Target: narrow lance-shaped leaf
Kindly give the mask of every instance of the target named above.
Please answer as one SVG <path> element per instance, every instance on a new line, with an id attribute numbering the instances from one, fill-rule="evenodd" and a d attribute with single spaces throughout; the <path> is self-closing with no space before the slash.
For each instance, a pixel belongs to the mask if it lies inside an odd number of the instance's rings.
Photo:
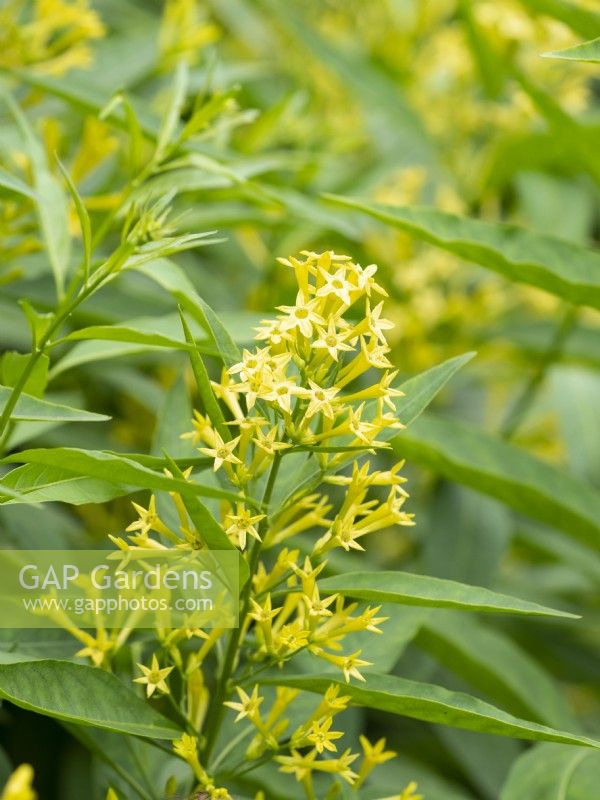
<path id="1" fill-rule="evenodd" d="M 568 47 L 564 50 L 555 50 L 549 53 L 544 53 L 544 58 L 561 58 L 567 61 L 586 61 L 591 64 L 600 64 L 600 37 L 589 42 L 584 42 L 573 47 Z"/>
<path id="2" fill-rule="evenodd" d="M 32 189 L 19 178 L 10 174 L 2 169 L 0 169 L 0 188 L 20 195 L 28 199 L 35 200 L 35 194 Z"/>
<path id="3" fill-rule="evenodd" d="M 226 367 L 231 367 L 240 360 L 240 351 L 225 327 L 211 308 L 199 295 L 181 268 L 167 259 L 163 258 L 135 268 L 156 282 L 173 295 L 183 308 L 191 314 L 194 318 L 207 332 L 213 341 L 221 359 Z"/>
<path id="4" fill-rule="evenodd" d="M 0 90 L 24 137 L 31 162 L 36 203 L 40 225 L 44 238 L 49 261 L 51 265 L 58 295 L 63 295 L 65 277 L 69 266 L 71 242 L 68 225 L 68 211 L 66 198 L 59 183 L 49 169 L 44 149 L 36 137 L 25 116 L 10 94 L 3 90 Z"/>
<path id="5" fill-rule="evenodd" d="M 176 739 L 182 732 L 168 719 L 162 716 L 129 689 L 115 676 L 105 671 L 88 666 L 65 661 L 51 660 L 37 660 L 29 662 L 0 665 L 0 696 L 20 707 L 64 721 L 97 727 L 116 732 L 156 739 Z"/>
<path id="6" fill-rule="evenodd" d="M 180 318 L 177 313 L 152 317 L 141 317 L 113 325 L 100 325 L 83 328 L 68 335 L 65 340 L 102 340 L 97 342 L 93 341 L 84 341 L 77 344 L 60 360 L 51 368 L 51 377 L 81 364 L 149 351 L 164 347 L 185 350 L 189 348 L 182 335 Z M 237 311 L 219 314 L 224 326 L 229 330 L 234 341 L 240 343 L 250 342 L 253 337 L 253 327 L 259 323 L 260 318 L 258 314 Z M 221 357 L 217 347 L 195 320 L 190 320 L 189 324 L 195 339 L 195 347 L 199 352 L 216 357 Z M 103 340 L 109 344 L 101 344 Z"/>
<path id="7" fill-rule="evenodd" d="M 522 754 L 513 764 L 500 795 L 500 800 L 557 800 L 588 800 L 596 795 L 600 780 L 600 753 L 590 750 L 545 743 L 538 745 Z"/>
<path id="8" fill-rule="evenodd" d="M 505 634 L 475 618 L 454 612 L 440 611 L 430 615 L 419 632 L 416 642 L 417 647 L 424 649 L 438 661 L 487 697 L 518 715 L 555 727 L 579 731 L 580 727 L 570 710 L 565 698 L 549 673 Z M 553 626 L 550 632 L 556 634 L 561 630 Z"/>
<path id="9" fill-rule="evenodd" d="M 13 421 L 46 421 L 69 422 L 97 422 L 109 420 L 109 416 L 47 401 L 27 394 L 22 394 L 19 399 L 11 416 Z M 0 411 L 4 408 L 12 392 L 12 388 L 0 385 Z"/>
<path id="10" fill-rule="evenodd" d="M 395 439 L 394 446 L 398 454 L 433 470 L 449 479 L 466 485 L 500 500 L 519 512 L 546 523 L 595 548 L 600 550 L 600 494 L 563 470 L 541 461 L 523 450 L 462 423 L 428 414 L 417 421 Z"/>
<path id="11" fill-rule="evenodd" d="M 403 572 L 382 571 L 346 573 L 322 580 L 319 585 L 322 590 L 358 599 L 378 602 L 389 602 L 411 605 L 440 608 L 447 608 L 496 613 L 502 613 L 540 617 L 556 617 L 577 618 L 570 613 L 552 609 L 530 602 L 498 593 L 485 588 L 434 577 Z"/>
<path id="12" fill-rule="evenodd" d="M 600 37 L 591 41 L 582 43 L 572 47 L 561 50 L 544 53 L 544 57 L 600 64 Z"/>
<path id="13" fill-rule="evenodd" d="M 189 495 L 181 497 L 186 509 L 200 537 L 210 550 L 237 550 L 225 532 L 206 507 L 197 497 Z M 249 576 L 248 565 L 240 552 L 239 564 L 240 574 L 240 587 L 246 582 Z M 168 463 L 173 475 L 183 480 L 183 473 L 176 463 L 167 456 Z"/>
<path id="14" fill-rule="evenodd" d="M 78 191 L 70 175 L 60 160 L 57 157 L 57 162 L 65 180 L 76 209 L 81 229 L 84 253 L 83 266 L 84 276 L 84 280 L 87 284 L 92 256 L 92 239 L 91 224 L 88 212 Z"/>
<path id="15" fill-rule="evenodd" d="M 590 738 L 557 730 L 515 717 L 488 703 L 464 693 L 451 691 L 435 685 L 409 680 L 395 676 L 369 672 L 364 683 L 347 683 L 336 678 L 334 674 L 298 675 L 275 674 L 260 678 L 260 683 L 291 687 L 322 694 L 332 685 L 339 687 L 341 694 L 350 695 L 352 704 L 433 723 L 442 724 L 484 733 L 530 740 L 549 741 L 586 746 L 600 749 L 600 742 Z"/>
<path id="16" fill-rule="evenodd" d="M 112 480 L 105 480 L 75 473 L 56 466 L 49 466 L 42 464 L 28 463 L 13 469 L 0 479 L 0 503 L 8 503 L 12 504 L 25 503 L 61 502 L 74 505 L 101 503 L 139 491 L 136 484 L 116 483 Z M 159 457 L 136 454 L 118 454 L 155 471 L 162 471 L 174 461 Z M 178 467 L 185 468 L 192 466 L 198 469 L 207 469 L 213 464 L 211 459 L 194 457 L 174 460 Z"/>
<path id="17" fill-rule="evenodd" d="M 25 503 L 62 502 L 72 505 L 79 505 L 91 503 L 102 503 L 133 492 L 136 488 L 97 479 L 49 466 L 31 463 L 20 466 L 3 476 L 0 482 L 0 504 L 8 503 L 12 504 Z"/>
<path id="18" fill-rule="evenodd" d="M 66 342 L 91 340 L 100 341 L 108 341 L 144 345 L 140 350 L 159 348 L 165 348 L 181 350 L 190 350 L 189 344 L 170 335 L 162 333 L 158 330 L 152 331 L 143 330 L 123 324 L 116 325 L 94 325 L 73 332 L 59 341 L 61 344 Z M 192 345 L 201 352 L 213 355 L 218 355 L 214 347 L 205 346 L 201 343 Z M 161 319 L 155 319 L 155 328 L 161 329 Z"/>
<path id="19" fill-rule="evenodd" d="M 432 208 L 420 207 L 392 207 L 351 198 L 327 195 L 331 202 L 363 213 L 405 231 L 418 238 L 503 275 L 512 281 L 530 284 L 574 303 L 600 308 L 600 253 L 576 243 L 538 233 L 511 224 L 493 223 L 458 216 Z"/>
<path id="20" fill-rule="evenodd" d="M 220 407 L 215 397 L 205 365 L 195 345 L 193 337 L 182 310 L 180 309 L 180 315 L 186 341 L 189 347 L 189 357 L 198 391 L 204 407 L 209 418 L 223 440 L 228 441 L 232 438 Z"/>
<path id="21" fill-rule="evenodd" d="M 167 110 L 164 115 L 158 135 L 156 149 L 154 158 L 158 164 L 164 157 L 175 136 L 184 104 L 186 99 L 188 86 L 189 76 L 187 65 L 185 61 L 180 61 L 177 66 Z"/>
<path id="22" fill-rule="evenodd" d="M 234 492 L 166 476 L 128 458 L 110 452 L 57 447 L 52 449 L 33 449 L 9 455 L 3 459 L 4 463 L 18 462 L 43 464 L 64 469 L 79 475 L 84 475 L 112 482 L 122 483 L 148 489 L 159 489 L 178 492 L 184 495 L 196 495 L 238 502 L 242 500 L 256 507 L 255 501 Z"/>

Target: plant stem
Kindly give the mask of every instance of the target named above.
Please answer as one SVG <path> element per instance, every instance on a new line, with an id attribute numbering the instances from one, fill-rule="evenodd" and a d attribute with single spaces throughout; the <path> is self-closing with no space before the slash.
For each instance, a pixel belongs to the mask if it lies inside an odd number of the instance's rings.
<path id="1" fill-rule="evenodd" d="M 242 593 L 239 626 L 231 631 L 219 682 L 207 717 L 211 723 L 206 735 L 206 741 L 202 754 L 203 761 L 207 765 L 221 727 L 225 708 L 224 703 L 231 690 L 229 684 L 238 653 L 243 626 L 249 608 L 252 585 L 252 579 L 258 567 L 261 547 L 261 541 L 268 526 L 268 515 L 259 523 L 259 533 L 261 540 L 254 541 L 250 554 L 249 577 Z M 271 468 L 261 503 L 268 509 L 281 459 L 280 454 L 276 452 Z"/>
<path id="2" fill-rule="evenodd" d="M 83 290 L 71 300 L 60 304 L 50 325 L 39 341 L 35 345 L 26 364 L 15 385 L 0 416 L 0 449 L 5 445 L 12 414 L 30 376 L 49 343 L 52 336 L 62 325 L 75 309 L 101 285 L 105 276 L 101 275 L 96 281 Z"/>
<path id="3" fill-rule="evenodd" d="M 566 339 L 572 330 L 577 318 L 578 308 L 570 305 L 564 313 L 561 322 L 556 329 L 548 346 L 542 355 L 538 363 L 537 368 L 532 374 L 506 416 L 501 426 L 500 435 L 506 439 L 511 439 L 523 421 L 545 378 L 549 369 L 559 356 Z"/>

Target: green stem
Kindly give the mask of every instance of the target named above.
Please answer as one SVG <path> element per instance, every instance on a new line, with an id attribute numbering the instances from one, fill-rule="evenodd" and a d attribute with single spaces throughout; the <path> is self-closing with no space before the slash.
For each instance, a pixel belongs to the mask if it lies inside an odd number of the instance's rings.
<path id="1" fill-rule="evenodd" d="M 560 355 L 565 342 L 572 330 L 577 318 L 578 308 L 571 305 L 566 311 L 547 348 L 541 357 L 535 370 L 510 409 L 500 429 L 500 435 L 506 439 L 511 439 L 521 425 L 537 394 L 550 368 Z"/>
<path id="2" fill-rule="evenodd" d="M 15 407 L 36 364 L 44 353 L 52 336 L 62 325 L 75 309 L 97 289 L 103 281 L 105 276 L 102 276 L 83 290 L 74 298 L 68 302 L 60 304 L 50 325 L 47 330 L 31 352 L 30 357 L 12 391 L 0 416 L 0 449 L 5 445 L 8 432 L 8 427 Z"/>
<path id="3" fill-rule="evenodd" d="M 208 763 L 222 724 L 225 709 L 224 703 L 231 690 L 230 682 L 239 648 L 243 625 L 249 609 L 252 584 L 252 579 L 256 572 L 260 557 L 261 541 L 255 540 L 250 553 L 249 578 L 243 589 L 241 600 L 241 609 L 238 628 L 231 631 L 220 677 L 207 717 L 211 723 L 206 735 L 206 741 L 202 754 L 203 763 Z M 262 504 L 268 509 L 281 459 L 280 455 L 276 452 L 262 499 Z M 261 520 L 259 527 L 259 533 L 262 539 L 268 526 L 268 516 Z"/>

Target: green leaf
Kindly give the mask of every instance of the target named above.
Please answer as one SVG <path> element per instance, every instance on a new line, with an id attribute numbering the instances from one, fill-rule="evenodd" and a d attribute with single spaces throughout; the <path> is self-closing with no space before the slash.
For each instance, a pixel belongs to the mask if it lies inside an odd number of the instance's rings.
<path id="1" fill-rule="evenodd" d="M 450 480 L 464 484 L 504 502 L 513 509 L 565 532 L 570 536 L 598 549 L 600 545 L 600 495 L 585 484 L 572 477 L 563 470 L 541 461 L 523 450 L 462 423 L 428 414 L 417 421 L 394 440 L 394 448 L 398 454 L 433 470 Z"/>
<path id="2" fill-rule="evenodd" d="M 7 387 L 12 387 L 16 386 L 23 372 L 29 364 L 31 355 L 10 351 L 3 354 L 0 360 L 0 383 Z M 48 381 L 49 357 L 43 353 L 38 359 L 23 388 L 23 392 L 38 398 L 43 397 Z"/>
<path id="3" fill-rule="evenodd" d="M 240 494 L 199 484 L 191 480 L 187 481 L 168 477 L 126 457 L 110 452 L 57 447 L 50 449 L 33 449 L 9 455 L 3 459 L 4 463 L 17 462 L 41 464 L 58 468 L 80 475 L 96 478 L 110 482 L 117 482 L 147 489 L 159 489 L 178 492 L 184 495 L 196 495 L 238 502 L 244 500 L 254 506 L 254 501 Z"/>
<path id="4" fill-rule="evenodd" d="M 72 505 L 79 505 L 91 503 L 103 503 L 136 490 L 132 487 L 124 486 L 81 475 L 55 467 L 32 463 L 20 466 L 3 476 L 0 482 L 0 503 L 24 503 L 62 502 Z"/>
<path id="5" fill-rule="evenodd" d="M 163 322 L 170 323 L 171 319 L 170 314 L 168 318 L 145 318 L 139 321 L 139 325 L 146 325 L 150 327 L 154 321 L 155 330 L 143 330 L 138 327 L 131 327 L 126 324 L 104 325 L 94 325 L 75 331 L 63 339 L 61 343 L 65 342 L 87 340 L 110 341 L 134 344 L 145 345 L 144 349 L 163 348 L 189 350 L 191 345 L 169 333 L 165 334 L 160 332 Z M 193 346 L 208 354 L 217 354 L 213 347 L 203 346 L 202 340 Z"/>
<path id="6" fill-rule="evenodd" d="M 575 243 L 534 232 L 514 225 L 488 222 L 458 216 L 426 207 L 395 207 L 327 194 L 328 199 L 335 204 L 367 214 L 438 247 L 503 275 L 512 281 L 529 284 L 577 304 L 587 305 L 600 309 L 600 253 Z"/>
<path id="7" fill-rule="evenodd" d="M 199 395 L 204 409 L 213 425 L 224 441 L 230 441 L 231 434 L 225 423 L 225 419 L 212 388 L 209 376 L 203 361 L 197 349 L 191 332 L 182 310 L 180 309 L 181 322 L 186 341 L 189 347 L 189 356 Z"/>
<path id="8" fill-rule="evenodd" d="M 515 761 L 500 795 L 500 800 L 589 800 L 596 796 L 600 780 L 600 754 L 588 749 L 581 749 L 552 744 L 540 744 L 523 754 Z"/>
<path id="9" fill-rule="evenodd" d="M 76 209 L 81 229 L 84 253 L 83 267 L 84 271 L 84 279 L 86 283 L 89 273 L 92 255 L 92 239 L 91 224 L 88 212 L 78 191 L 70 175 L 60 160 L 57 158 L 58 165 L 61 171 Z"/>
<path id="10" fill-rule="evenodd" d="M 44 149 L 36 137 L 25 116 L 8 92 L 1 91 L 16 121 L 25 141 L 31 162 L 36 203 L 39 220 L 59 297 L 63 294 L 65 277 L 69 267 L 71 241 L 68 224 L 68 210 L 66 198 L 59 183 L 50 170 Z"/>
<path id="11" fill-rule="evenodd" d="M 199 499 L 188 494 L 182 497 L 183 502 L 192 522 L 201 538 L 210 550 L 237 550 L 221 526 L 212 515 L 208 509 Z M 241 588 L 249 578 L 248 564 L 240 552 L 239 563 L 239 584 Z M 172 459 L 168 458 L 169 466 L 174 476 L 182 478 L 182 471 Z"/>
<path id="12" fill-rule="evenodd" d="M 240 360 L 240 351 L 227 330 L 213 310 L 197 293 L 193 285 L 179 266 L 167 259 L 159 259 L 149 264 L 142 265 L 135 268 L 162 286 L 166 291 L 170 292 L 180 305 L 193 316 L 197 323 L 205 329 L 223 362 L 226 367 L 232 366 Z"/>
<path id="13" fill-rule="evenodd" d="M 65 405 L 53 403 L 49 401 L 40 399 L 27 394 L 22 394 L 19 399 L 11 416 L 12 421 L 42 421 L 71 422 L 97 422 L 106 421 L 111 418 L 105 415 L 74 408 Z M 12 392 L 11 387 L 0 386 L 0 411 L 4 408 Z"/>
<path id="14" fill-rule="evenodd" d="M 319 584 L 320 589 L 328 593 L 337 593 L 357 599 L 379 602 L 388 602 L 436 608 L 448 608 L 495 613 L 503 613 L 541 617 L 557 617 L 576 618 L 576 616 L 566 612 L 558 611 L 533 603 L 494 592 L 482 587 L 472 586 L 450 580 L 403 572 L 381 571 L 348 573 L 324 579 Z"/>
<path id="15" fill-rule="evenodd" d="M 185 61 L 180 61 L 177 66 L 171 91 L 171 95 L 166 112 L 163 116 L 157 139 L 156 149 L 154 158 L 158 163 L 163 159 L 176 134 L 180 119 L 182 110 L 186 99 L 189 79 L 189 74 L 187 65 Z"/>
<path id="16" fill-rule="evenodd" d="M 430 615 L 421 630 L 415 643 L 475 688 L 514 713 L 544 724 L 567 729 L 579 729 L 561 692 L 548 673 L 504 634 L 471 617 L 466 619 L 461 615 L 451 612 L 440 612 Z"/>
<path id="17" fill-rule="evenodd" d="M 37 343 L 44 335 L 48 330 L 54 318 L 53 312 L 38 312 L 28 300 L 21 298 L 18 302 L 27 320 L 31 333 L 33 346 L 36 347 Z"/>
<path id="18" fill-rule="evenodd" d="M 600 63 L 600 37 L 590 41 L 572 47 L 557 51 L 553 51 L 543 54 L 544 57 L 593 63 Z"/>
<path id="19" fill-rule="evenodd" d="M 175 739 L 182 733 L 171 721 L 162 716 L 125 686 L 114 675 L 96 668 L 59 660 L 40 660 L 28 662 L 0 665 L 0 696 L 22 708 L 68 722 L 101 728 L 115 732 L 156 739 Z"/>
<path id="20" fill-rule="evenodd" d="M 450 691 L 435 685 L 409 680 L 391 675 L 368 672 L 364 683 L 356 684 L 334 679 L 329 674 L 305 675 L 275 675 L 260 679 L 260 683 L 287 686 L 322 694 L 332 685 L 339 687 L 341 694 L 350 695 L 352 704 L 433 723 L 442 724 L 485 733 L 529 740 L 540 740 L 582 745 L 600 749 L 600 742 L 587 737 L 560 731 L 515 717 L 479 699 L 463 693 Z"/>
<path id="21" fill-rule="evenodd" d="M 19 194 L 26 198 L 35 200 L 35 194 L 33 190 L 19 178 L 10 174 L 2 169 L 0 169 L 0 189 Z"/>
<path id="22" fill-rule="evenodd" d="M 190 431 L 193 414 L 193 409 L 184 373 L 180 372 L 177 378 L 162 396 L 162 401 L 158 411 L 152 437 L 151 453 L 158 456 L 165 451 L 174 457 L 180 457 L 184 458 L 190 454 L 190 443 L 181 436 Z"/>
<path id="23" fill-rule="evenodd" d="M 96 339 L 100 341 L 84 341 L 74 346 L 51 370 L 52 377 L 79 365 L 165 348 L 187 350 L 188 346 L 182 335 L 180 319 L 177 313 L 152 317 L 142 317 L 114 325 L 96 325 L 81 329 L 69 335 L 66 339 Z M 230 331 L 233 339 L 241 344 L 253 341 L 253 328 L 263 316 L 248 312 L 225 312 L 219 314 L 224 326 Z M 196 348 L 207 355 L 219 356 L 216 346 L 210 342 L 203 329 L 192 319 L 190 326 L 196 341 Z"/>
<path id="24" fill-rule="evenodd" d="M 395 399 L 396 414 L 404 425 L 409 426 L 421 415 L 453 376 L 475 356 L 475 352 L 468 352 L 449 359 L 405 381 L 398 386 L 405 396 Z M 390 433 L 390 438 L 395 434 Z"/>

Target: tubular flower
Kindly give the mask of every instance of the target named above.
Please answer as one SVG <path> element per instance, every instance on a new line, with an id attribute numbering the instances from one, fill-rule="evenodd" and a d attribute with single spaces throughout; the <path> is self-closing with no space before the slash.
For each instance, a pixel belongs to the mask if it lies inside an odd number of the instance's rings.
<path id="1" fill-rule="evenodd" d="M 33 788 L 32 784 L 34 775 L 33 768 L 28 764 L 21 764 L 12 774 L 9 778 L 0 797 L 0 800 L 37 800 L 38 795 Z"/>
<path id="2" fill-rule="evenodd" d="M 152 657 L 151 667 L 148 667 L 142 664 L 138 664 L 139 669 L 143 672 L 143 676 L 134 679 L 134 682 L 146 685 L 146 690 L 148 699 L 157 691 L 167 694 L 169 693 L 169 688 L 165 680 L 174 668 L 173 666 L 160 668 L 158 660 L 155 654 Z"/>

